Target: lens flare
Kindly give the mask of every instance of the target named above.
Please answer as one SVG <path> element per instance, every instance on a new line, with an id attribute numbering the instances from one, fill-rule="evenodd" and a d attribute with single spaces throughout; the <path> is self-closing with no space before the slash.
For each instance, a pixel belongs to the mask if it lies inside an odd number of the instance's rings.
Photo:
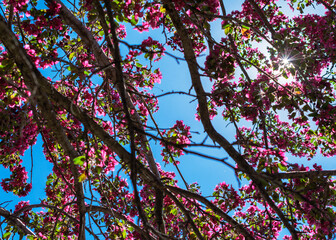
<path id="1" fill-rule="evenodd" d="M 286 57 L 281 60 L 283 61 L 281 61 L 284 66 L 286 66 L 290 65 L 290 59 Z"/>

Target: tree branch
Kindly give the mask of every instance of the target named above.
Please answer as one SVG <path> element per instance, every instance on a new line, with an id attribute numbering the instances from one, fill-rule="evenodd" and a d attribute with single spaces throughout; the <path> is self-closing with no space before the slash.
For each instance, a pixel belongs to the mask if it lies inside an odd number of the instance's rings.
<path id="1" fill-rule="evenodd" d="M 215 130 L 210 120 L 208 107 L 204 89 L 203 88 L 198 70 L 196 56 L 193 49 L 192 41 L 172 3 L 168 0 L 164 0 L 164 5 L 167 11 L 170 16 L 175 27 L 177 32 L 181 39 L 184 51 L 185 58 L 187 61 L 192 82 L 194 88 L 198 98 L 200 115 L 201 121 L 203 125 L 205 130 L 209 135 L 211 139 L 221 145 L 234 161 L 238 164 L 239 168 L 244 170 L 249 176 L 257 187 L 263 197 L 270 207 L 275 211 L 292 235 L 293 239 L 298 240 L 297 234 L 295 229 L 289 222 L 282 212 L 275 204 L 269 196 L 267 192 L 264 187 L 264 185 L 258 174 L 226 139 Z"/>
<path id="2" fill-rule="evenodd" d="M 22 230 L 22 232 L 23 232 L 28 235 L 32 235 L 35 237 L 36 237 L 35 233 L 27 227 L 27 226 L 21 219 L 17 217 L 15 213 L 13 214 L 7 210 L 1 207 L 0 208 L 0 216 L 2 216 L 10 222 L 15 226 Z"/>
<path id="3" fill-rule="evenodd" d="M 70 157 L 70 166 L 74 179 L 74 183 L 76 191 L 76 195 L 80 216 L 80 227 L 79 238 L 80 240 L 85 239 L 85 213 L 84 194 L 82 186 L 78 179 L 80 177 L 73 160 L 80 155 L 78 153 L 71 144 L 65 133 L 63 128 L 57 118 L 54 108 L 45 92 L 43 88 L 39 83 L 39 79 L 40 73 L 32 63 L 27 54 L 24 50 L 16 37 L 6 23 L 4 18 L 0 15 L 0 41 L 5 45 L 9 52 L 14 58 L 17 65 L 20 70 L 26 84 L 31 92 L 33 93 L 31 97 L 35 100 L 39 108 L 46 118 L 48 127 L 52 130 L 54 136 L 62 147 L 67 155 Z"/>
<path id="4" fill-rule="evenodd" d="M 320 171 L 293 171 L 281 173 L 266 174 L 269 176 L 275 179 L 284 179 L 303 178 L 324 177 L 331 176 L 336 176 L 336 170 L 324 170 Z"/>

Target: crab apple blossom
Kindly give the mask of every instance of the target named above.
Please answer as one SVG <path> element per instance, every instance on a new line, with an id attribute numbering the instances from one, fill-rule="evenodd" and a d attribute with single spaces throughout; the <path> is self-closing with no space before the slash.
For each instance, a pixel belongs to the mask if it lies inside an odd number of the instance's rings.
<path id="1" fill-rule="evenodd" d="M 1 176 L 0 226 L 1 239 L 107 239 L 238 239 L 242 240 L 283 239 L 300 240 L 335 239 L 336 235 L 336 170 L 326 163 L 336 155 L 336 94 L 334 90 L 336 86 L 336 14 L 335 1 L 317 0 L 245 0 L 233 11 L 229 12 L 234 1 L 210 0 L 93 0 L 73 1 L 51 0 L 3 0 L 0 4 L 0 163 L 7 175 Z M 201 171 L 205 178 L 216 178 L 216 184 L 212 189 L 189 179 L 191 171 L 196 179 Z M 27 159 L 27 150 L 36 145 L 41 146 L 38 159 Z M 45 178 L 32 181 L 46 162 L 51 167 Z M 37 186 L 44 188 L 44 195 L 33 195 Z M 11 209 L 10 203 L 13 194 L 20 198 Z M 200 158 L 205 169 L 195 169 Z M 205 174 L 210 167 L 211 177 Z"/>

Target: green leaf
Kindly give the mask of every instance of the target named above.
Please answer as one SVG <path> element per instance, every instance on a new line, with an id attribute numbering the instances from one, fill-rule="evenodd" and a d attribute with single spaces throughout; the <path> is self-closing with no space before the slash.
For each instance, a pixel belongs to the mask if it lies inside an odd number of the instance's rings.
<path id="1" fill-rule="evenodd" d="M 116 15 L 116 19 L 118 22 L 122 22 L 124 20 L 122 15 Z"/>
<path id="2" fill-rule="evenodd" d="M 80 182 L 83 182 L 87 177 L 85 173 L 82 173 L 78 178 L 79 183 Z"/>
<path id="3" fill-rule="evenodd" d="M 134 25 L 136 25 L 138 21 L 136 20 L 134 15 L 133 15 L 131 20 L 131 24 Z"/>
<path id="4" fill-rule="evenodd" d="M 7 232 L 3 234 L 3 239 L 9 239 L 10 235 L 11 237 L 11 232 Z"/>
<path id="5" fill-rule="evenodd" d="M 82 166 L 84 164 L 85 156 L 80 156 L 78 157 L 77 157 L 73 160 L 74 164 Z"/>
<path id="6" fill-rule="evenodd" d="M 233 32 L 233 28 L 229 26 L 230 27 L 228 27 L 224 29 L 224 33 L 227 35 L 232 33 Z"/>
<path id="7" fill-rule="evenodd" d="M 287 167 L 280 163 L 277 164 L 280 170 L 283 171 L 287 171 Z"/>
<path id="8" fill-rule="evenodd" d="M 284 70 L 282 73 L 282 77 L 285 77 L 283 78 L 288 79 L 288 76 L 286 72 Z"/>
<path id="9" fill-rule="evenodd" d="M 70 53 L 69 58 L 69 60 L 72 60 L 75 55 L 75 52 L 71 52 L 73 53 Z M 71 69 L 69 70 L 68 68 L 69 72 Z"/>
<path id="10" fill-rule="evenodd" d="M 177 214 L 177 210 L 178 209 L 174 208 L 169 212 L 172 214 L 176 216 Z"/>
<path id="11" fill-rule="evenodd" d="M 222 25 L 222 29 L 225 29 L 231 26 L 231 24 L 227 24 L 223 26 Z"/>

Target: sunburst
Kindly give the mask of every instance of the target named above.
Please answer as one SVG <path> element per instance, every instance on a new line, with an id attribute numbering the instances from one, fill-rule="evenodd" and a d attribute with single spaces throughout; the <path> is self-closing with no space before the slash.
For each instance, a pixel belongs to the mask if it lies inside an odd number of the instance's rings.
<path id="1" fill-rule="evenodd" d="M 286 57 L 284 57 L 283 59 L 282 57 L 281 64 L 285 67 L 287 67 L 291 65 L 291 63 L 290 58 Z"/>

